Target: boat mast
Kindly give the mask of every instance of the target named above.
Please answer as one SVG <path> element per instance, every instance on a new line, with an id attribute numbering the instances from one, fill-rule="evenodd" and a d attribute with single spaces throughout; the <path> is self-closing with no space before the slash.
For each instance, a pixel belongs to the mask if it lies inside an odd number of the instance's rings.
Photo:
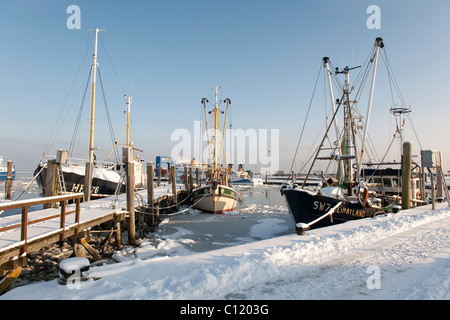
<path id="1" fill-rule="evenodd" d="M 350 84 L 350 78 L 349 71 L 356 69 L 361 67 L 359 66 L 350 68 L 347 66 L 341 71 L 336 67 L 336 74 L 345 74 L 345 82 L 343 88 L 343 94 L 342 98 L 345 101 L 341 101 L 344 106 L 344 123 L 343 136 L 341 144 L 341 151 L 340 160 L 343 160 L 342 167 L 344 175 L 343 179 L 347 188 L 347 194 L 352 195 L 353 174 L 352 171 L 352 161 L 356 156 L 356 144 L 353 127 L 354 123 L 353 121 L 351 104 L 350 95 L 353 89 Z"/>
<path id="2" fill-rule="evenodd" d="M 90 122 L 90 127 L 89 150 L 89 163 L 93 164 L 94 153 L 93 155 L 94 149 L 94 132 L 95 110 L 95 105 L 96 83 L 96 79 L 97 59 L 98 31 L 101 31 L 97 28 L 95 31 L 95 44 L 93 57 L 92 72 L 92 86 L 91 99 Z"/>
<path id="3" fill-rule="evenodd" d="M 218 87 L 215 87 L 215 106 L 213 111 L 214 123 L 214 169 L 214 173 L 216 172 L 218 159 L 218 154 L 217 150 L 218 146 L 218 139 L 217 141 L 218 133 L 218 124 L 219 118 L 218 99 Z"/>
<path id="4" fill-rule="evenodd" d="M 336 113 L 335 101 L 333 91 L 331 79 L 331 72 L 329 68 L 329 60 L 328 56 L 323 58 L 324 67 L 326 68 L 329 87 L 331 103 L 333 111 L 333 114 Z M 341 145 L 339 137 L 339 127 L 338 120 L 335 116 L 334 120 L 334 124 L 336 136 L 336 143 L 335 141 L 336 149 L 336 157 L 337 155 L 338 159 L 341 153 Z M 343 171 L 343 165 L 341 161 L 338 161 L 338 168 L 336 176 L 339 182 L 340 183 L 341 183 Z"/>
<path id="5" fill-rule="evenodd" d="M 359 178 L 363 161 L 363 160 L 367 135 L 371 109 L 372 105 L 373 95 L 375 82 L 377 70 L 379 54 L 380 48 L 384 48 L 383 38 L 376 38 L 375 47 L 375 53 L 372 59 L 374 63 L 374 67 L 372 78 L 371 87 L 366 115 L 365 123 L 364 128 L 364 133 L 362 142 L 361 155 L 358 163 L 357 161 L 357 174 Z"/>
<path id="6" fill-rule="evenodd" d="M 88 162 L 86 166 L 85 176 L 84 191 L 85 196 L 84 197 L 84 201 L 90 201 L 90 197 L 92 181 L 93 170 L 94 154 L 94 132 L 95 110 L 95 103 L 96 81 L 97 58 L 98 36 L 98 31 L 104 31 L 97 28 L 95 30 L 95 44 L 93 58 L 93 63 L 91 68 L 92 72 L 92 86 L 91 99 L 90 122 L 90 132 L 89 145 Z"/>
<path id="7" fill-rule="evenodd" d="M 329 68 L 329 59 L 328 57 L 324 57 L 323 59 L 324 67 L 326 68 L 330 94 L 332 108 L 334 113 L 336 112 L 335 101 L 332 87 L 331 76 L 331 72 Z M 335 117 L 334 124 L 337 140 L 339 137 L 339 129 L 337 117 L 336 119 Z"/>
<path id="8" fill-rule="evenodd" d="M 131 142 L 130 122 L 130 113 L 132 97 L 126 97 L 127 111 L 127 112 L 126 131 L 127 129 L 126 146 L 128 147 L 132 147 Z"/>

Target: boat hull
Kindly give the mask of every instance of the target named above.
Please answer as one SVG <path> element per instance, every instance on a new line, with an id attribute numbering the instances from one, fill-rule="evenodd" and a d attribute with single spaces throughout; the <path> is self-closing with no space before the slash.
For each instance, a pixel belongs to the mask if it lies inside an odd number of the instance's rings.
<path id="1" fill-rule="evenodd" d="M 1 173 L 0 171 L 0 181 L 6 181 L 7 179 L 7 173 L 6 171 L 2 171 Z M 13 168 L 12 175 L 12 180 L 15 180 L 15 171 Z"/>
<path id="2" fill-rule="evenodd" d="M 96 198 L 114 195 L 118 186 L 119 177 L 120 177 L 118 173 L 113 173 L 109 170 L 108 174 L 102 174 L 100 171 L 105 169 L 100 169 L 94 168 L 94 176 L 92 180 L 91 196 Z M 80 166 L 78 168 L 62 167 L 66 193 L 77 193 L 84 192 L 85 168 Z M 47 167 L 44 167 L 37 180 L 40 187 L 45 195 L 45 184 L 47 173 Z M 126 192 L 126 186 L 122 183 L 120 189 L 120 193 Z M 36 175 L 41 169 L 43 165 L 39 165 L 35 172 Z M 99 172 L 95 171 L 99 169 Z"/>
<path id="3" fill-rule="evenodd" d="M 312 228 L 327 226 L 334 223 L 340 223 L 353 220 L 370 217 L 373 217 L 377 214 L 383 212 L 380 208 L 368 206 L 364 207 L 357 201 L 353 202 L 337 199 L 327 196 L 313 193 L 307 190 L 288 188 L 282 188 L 282 195 L 284 196 L 290 212 L 292 215 L 297 226 L 300 224 L 308 224 L 321 217 L 334 207 L 340 202 L 343 203 L 336 209 L 331 218 L 327 217 L 310 226 Z"/>
<path id="4" fill-rule="evenodd" d="M 237 204 L 237 192 L 233 189 L 229 187 L 221 185 L 218 185 L 214 191 L 211 185 L 207 185 L 202 187 L 198 188 L 193 191 L 192 199 L 195 208 L 208 213 L 223 213 L 223 212 L 236 210 Z"/>

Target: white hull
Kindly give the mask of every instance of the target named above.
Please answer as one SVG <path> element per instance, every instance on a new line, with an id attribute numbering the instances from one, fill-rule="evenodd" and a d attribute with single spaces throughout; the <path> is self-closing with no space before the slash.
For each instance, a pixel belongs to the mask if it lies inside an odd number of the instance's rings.
<path id="1" fill-rule="evenodd" d="M 237 194 L 235 190 L 231 188 L 226 186 L 220 185 L 213 191 L 210 185 L 207 185 L 194 190 L 193 198 L 193 202 L 195 203 L 194 207 L 205 212 L 212 213 L 222 213 L 228 211 L 232 211 L 236 209 L 237 205 Z"/>

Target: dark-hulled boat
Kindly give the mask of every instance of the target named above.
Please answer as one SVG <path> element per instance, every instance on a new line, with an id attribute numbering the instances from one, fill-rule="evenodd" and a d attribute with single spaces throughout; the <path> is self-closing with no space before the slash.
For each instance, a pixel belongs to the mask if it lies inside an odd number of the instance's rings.
<path id="1" fill-rule="evenodd" d="M 95 47 L 93 57 L 93 61 L 89 75 L 89 79 L 92 83 L 90 117 L 90 128 L 88 158 L 87 160 L 70 158 L 68 150 L 58 150 L 56 157 L 47 156 L 43 156 L 38 166 L 35 171 L 35 177 L 45 196 L 76 192 L 84 192 L 85 196 L 84 201 L 89 201 L 91 197 L 96 198 L 110 196 L 116 194 L 126 192 L 124 166 L 117 158 L 117 162 L 105 161 L 97 161 L 93 151 L 99 148 L 94 147 L 95 91 L 96 93 L 96 77 L 98 65 L 97 60 L 97 55 L 98 33 L 101 29 L 95 29 Z M 126 143 L 124 146 L 133 151 L 134 157 L 129 156 L 129 161 L 134 163 L 135 181 L 136 186 L 143 184 L 142 165 L 142 160 L 139 160 L 134 151 L 143 151 L 133 147 L 130 130 L 130 119 L 131 97 L 124 96 L 127 107 L 126 116 L 127 114 L 126 128 Z M 110 155 L 119 144 L 115 141 Z M 103 87 L 99 73 L 100 84 L 102 85 L 102 93 L 104 93 Z M 80 121 L 81 109 L 77 120 Z M 79 123 L 77 123 L 75 131 L 79 128 Z M 112 126 L 109 122 L 111 133 L 112 131 Z"/>
<path id="2" fill-rule="evenodd" d="M 355 88 L 350 85 L 349 71 L 360 67 L 351 68 L 347 67 L 343 70 L 335 69 L 336 74 L 344 74 L 345 82 L 342 88 L 342 95 L 340 99 L 334 100 L 330 67 L 331 62 L 328 57 L 323 58 L 323 66 L 327 72 L 331 100 L 333 111 L 333 116 L 328 125 L 322 141 L 317 150 L 308 173 L 302 185 L 286 184 L 282 186 L 281 192 L 295 221 L 297 233 L 302 234 L 311 227 L 320 227 L 333 223 L 337 223 L 374 216 L 381 213 L 385 213 L 380 202 L 369 189 L 361 178 L 361 174 L 368 126 L 380 49 L 384 48 L 383 39 L 377 38 L 369 59 L 367 63 L 363 68 L 363 76 L 368 78 L 372 74 L 371 86 L 363 133 L 361 145 L 357 147 L 356 134 L 356 124 L 355 119 L 361 120 L 362 116 L 357 110 L 357 104 L 362 90 L 356 90 L 356 97 L 349 98 Z M 317 160 L 337 161 L 337 171 L 335 177 L 324 180 L 315 191 L 304 186 Z M 332 140 L 329 133 L 332 126 L 336 132 L 336 139 L 328 149 L 323 146 L 327 140 Z M 343 131 L 339 130 L 337 115 L 339 111 L 343 111 Z M 360 81 L 362 87 L 366 84 L 366 79 Z"/>

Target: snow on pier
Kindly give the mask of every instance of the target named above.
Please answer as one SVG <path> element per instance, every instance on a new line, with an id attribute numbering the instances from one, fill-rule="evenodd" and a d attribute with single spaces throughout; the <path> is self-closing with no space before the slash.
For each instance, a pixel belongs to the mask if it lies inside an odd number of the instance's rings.
<path id="1" fill-rule="evenodd" d="M 52 208 L 28 212 L 20 214 L 5 216 L 0 216 L 0 265 L 26 252 L 38 250 L 43 247 L 77 233 L 83 230 L 107 221 L 115 219 L 124 220 L 127 213 L 126 208 L 126 194 L 122 194 L 116 197 L 112 196 L 85 203 L 78 204 L 81 208 L 77 214 L 77 205 L 76 203 L 59 208 Z M 51 200 L 63 203 L 63 199 L 76 197 L 80 198 L 83 194 L 76 194 L 74 195 L 48 197 L 18 201 L 2 201 L 0 204 L 0 210 L 7 209 L 8 206 L 14 205 L 19 207 L 26 207 Z M 154 195 L 154 200 L 164 196 L 171 195 L 171 189 L 164 185 L 155 188 Z M 146 190 L 136 192 L 138 199 L 147 200 L 147 195 Z M 64 211 L 64 218 L 61 217 Z M 26 226 L 23 227 L 25 221 Z"/>
<path id="2" fill-rule="evenodd" d="M 450 209 L 447 203 L 439 203 L 433 211 L 429 205 L 377 217 L 351 221 L 345 223 L 308 231 L 304 237 L 292 234 L 206 252 L 179 255 L 175 252 L 163 257 L 157 255 L 147 259 L 133 258 L 119 263 L 93 267 L 87 272 L 90 280 L 82 282 L 76 288 L 60 285 L 57 280 L 33 284 L 17 288 L 4 294 L 0 299 L 203 299 L 284 299 L 450 299 Z"/>

